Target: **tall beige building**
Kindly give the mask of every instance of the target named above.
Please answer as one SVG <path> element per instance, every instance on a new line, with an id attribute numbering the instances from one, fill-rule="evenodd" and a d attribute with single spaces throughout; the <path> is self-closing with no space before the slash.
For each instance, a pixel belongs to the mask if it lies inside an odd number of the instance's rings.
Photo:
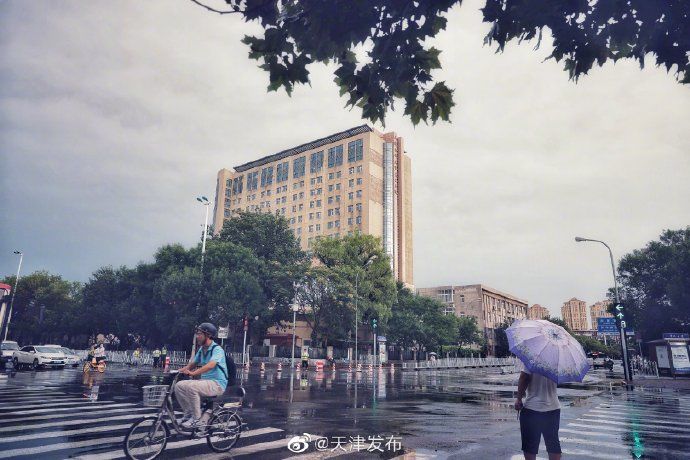
<path id="1" fill-rule="evenodd" d="M 525 319 L 527 315 L 528 302 L 519 298 L 484 285 L 477 284 L 462 286 L 442 286 L 418 289 L 417 294 L 439 300 L 445 305 L 444 312 L 448 314 L 455 314 L 460 317 L 467 316 L 475 317 L 480 330 L 484 332 L 487 343 L 488 353 L 492 356 L 495 352 L 495 328 L 499 326 L 506 321 L 511 322 L 517 319 Z"/>
<path id="2" fill-rule="evenodd" d="M 366 124 L 322 138 L 228 169 L 218 171 L 213 225 L 216 232 L 221 230 L 224 220 L 239 210 L 275 213 L 285 217 L 304 250 L 309 250 L 317 238 L 328 236 L 335 237 L 360 232 L 381 238 L 384 249 L 390 257 L 395 277 L 409 286 L 413 286 L 413 274 L 411 162 L 404 150 L 403 139 L 393 132 L 381 133 Z"/>
<path id="3" fill-rule="evenodd" d="M 587 307 L 586 302 L 573 298 L 563 303 L 562 309 L 562 317 L 567 326 L 574 331 L 584 331 L 589 330 L 587 318 Z"/>
<path id="4" fill-rule="evenodd" d="M 538 304 L 534 304 L 528 308 L 527 315 L 528 319 L 543 319 L 549 317 L 550 313 L 548 309 Z"/>
<path id="5" fill-rule="evenodd" d="M 592 328 L 596 330 L 598 322 L 597 319 L 600 318 L 610 318 L 615 316 L 607 311 L 611 301 L 605 300 L 597 302 L 593 305 L 590 306 L 590 312 Z"/>

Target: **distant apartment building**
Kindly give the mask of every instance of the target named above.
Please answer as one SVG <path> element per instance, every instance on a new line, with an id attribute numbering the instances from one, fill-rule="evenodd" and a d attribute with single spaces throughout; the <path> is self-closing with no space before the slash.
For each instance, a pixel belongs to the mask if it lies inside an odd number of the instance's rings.
<path id="1" fill-rule="evenodd" d="M 417 289 L 417 294 L 436 299 L 444 303 L 444 314 L 454 314 L 460 317 L 469 316 L 476 318 L 479 329 L 483 332 L 487 342 L 487 350 L 489 355 L 494 355 L 496 343 L 495 336 L 495 329 L 506 321 L 511 322 L 517 319 L 526 319 L 528 305 L 527 301 L 484 285 L 475 284 L 462 286 L 441 286 Z"/>
<path id="2" fill-rule="evenodd" d="M 562 317 L 567 326 L 574 331 L 585 331 L 589 330 L 587 315 L 587 307 L 586 302 L 573 298 L 564 303 L 561 309 Z"/>
<path id="3" fill-rule="evenodd" d="M 527 315 L 528 319 L 543 319 L 549 317 L 550 313 L 548 309 L 538 304 L 534 304 L 528 308 Z"/>
<path id="4" fill-rule="evenodd" d="M 403 139 L 392 132 L 381 133 L 366 124 L 318 139 L 218 172 L 213 226 L 217 233 L 221 230 L 224 221 L 240 210 L 273 213 L 285 217 L 304 250 L 309 250 L 316 239 L 323 237 L 338 237 L 359 232 L 381 238 L 384 250 L 389 255 L 395 278 L 412 288 L 413 282 L 412 212 L 411 162 L 404 150 Z"/>
<path id="5" fill-rule="evenodd" d="M 615 316 L 607 311 L 611 303 L 609 300 L 604 300 L 595 303 L 595 304 L 590 306 L 590 313 L 592 329 L 597 330 L 598 318 L 611 318 Z"/>

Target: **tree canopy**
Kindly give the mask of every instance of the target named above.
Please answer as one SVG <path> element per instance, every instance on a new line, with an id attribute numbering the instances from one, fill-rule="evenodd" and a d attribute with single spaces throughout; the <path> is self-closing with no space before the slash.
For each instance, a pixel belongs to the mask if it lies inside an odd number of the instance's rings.
<path id="1" fill-rule="evenodd" d="M 625 318 L 629 325 L 642 334 L 644 341 L 659 339 L 664 332 L 690 332 L 690 226 L 684 229 L 663 231 L 658 241 L 651 241 L 644 248 L 635 250 L 621 258 L 618 267 L 621 301 L 624 308 Z"/>
<path id="2" fill-rule="evenodd" d="M 283 89 L 290 95 L 295 85 L 310 83 L 308 66 L 315 63 L 336 63 L 335 82 L 347 99 L 346 106 L 360 108 L 364 119 L 384 122 L 386 113 L 398 100 L 404 104 L 404 113 L 414 123 L 448 121 L 454 103 L 452 87 L 434 78 L 433 71 L 441 68 L 440 50 L 430 45 L 430 41 L 447 27 L 446 14 L 451 7 L 462 4 L 462 0 L 423 0 L 407 1 L 385 0 L 225 0 L 225 8 L 215 8 L 211 0 L 190 0 L 212 12 L 239 15 L 246 21 L 257 21 L 264 30 L 262 36 L 245 36 L 242 42 L 249 46 L 249 57 L 259 61 L 269 77 L 268 91 Z M 486 0 L 482 21 L 492 24 L 484 43 L 495 44 L 499 53 L 510 42 L 536 39 L 539 47 L 544 31 L 553 37 L 553 49 L 548 58 L 563 63 L 569 78 L 575 81 L 594 66 L 625 59 L 634 59 L 642 68 L 648 55 L 659 65 L 674 73 L 681 83 L 690 83 L 690 2 L 678 0 L 639 0 L 617 1 L 589 0 Z"/>

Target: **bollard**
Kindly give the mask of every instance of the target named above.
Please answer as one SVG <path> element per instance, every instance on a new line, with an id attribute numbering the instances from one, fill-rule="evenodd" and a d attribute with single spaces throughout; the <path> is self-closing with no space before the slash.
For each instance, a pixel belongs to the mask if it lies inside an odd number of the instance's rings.
<path id="1" fill-rule="evenodd" d="M 165 362 L 165 366 L 167 369 L 170 365 L 170 357 L 168 356 L 166 356 Z"/>
<path id="2" fill-rule="evenodd" d="M 323 370 L 323 361 L 319 360 L 317 360 L 316 362 L 315 360 L 315 365 L 317 373 L 318 372 L 322 372 Z"/>
<path id="3" fill-rule="evenodd" d="M 391 362 L 390 365 L 390 372 L 393 373 L 395 369 L 394 368 L 394 363 Z"/>
<path id="4" fill-rule="evenodd" d="M 360 372 L 361 374 L 362 370 L 362 365 L 363 364 L 359 363 L 358 362 L 356 372 Z"/>
<path id="5" fill-rule="evenodd" d="M 282 362 L 279 362 L 277 368 L 277 372 L 281 372 L 282 370 Z"/>

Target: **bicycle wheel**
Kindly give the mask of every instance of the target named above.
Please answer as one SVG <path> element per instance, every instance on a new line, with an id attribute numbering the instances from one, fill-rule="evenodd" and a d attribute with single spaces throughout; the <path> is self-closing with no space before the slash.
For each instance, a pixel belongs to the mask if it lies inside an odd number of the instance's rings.
<path id="1" fill-rule="evenodd" d="M 230 410 L 221 410 L 214 415 L 210 422 L 207 437 L 207 444 L 214 452 L 228 452 L 236 443 L 240 437 L 242 426 L 242 422 L 238 414 Z"/>
<path id="2" fill-rule="evenodd" d="M 133 424 L 125 437 L 123 447 L 126 457 L 131 460 L 152 460 L 158 457 L 165 449 L 170 432 L 165 421 L 161 420 L 156 427 L 157 417 L 149 416 L 138 421 Z"/>

